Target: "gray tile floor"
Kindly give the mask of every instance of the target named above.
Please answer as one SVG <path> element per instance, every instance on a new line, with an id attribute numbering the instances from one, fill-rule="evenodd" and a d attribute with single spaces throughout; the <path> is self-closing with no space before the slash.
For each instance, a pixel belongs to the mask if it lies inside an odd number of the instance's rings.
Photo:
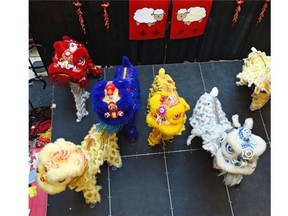
<path id="1" fill-rule="evenodd" d="M 47 216 L 73 215 L 82 216 L 96 215 L 107 216 L 162 216 L 166 215 L 173 216 L 243 216 L 270 216 L 270 152 L 270 103 L 266 104 L 260 111 L 249 111 L 252 89 L 246 86 L 241 87 L 235 86 L 236 76 L 241 70 L 243 62 L 242 60 L 231 61 L 160 65 L 149 65 L 137 67 L 139 75 L 141 94 L 141 108 L 137 114 L 136 123 L 140 136 L 139 140 L 132 146 L 120 132 L 118 136 L 118 143 L 124 166 L 114 172 L 105 163 L 97 177 L 98 183 L 102 186 L 101 195 L 103 200 L 92 209 L 85 204 L 82 194 L 68 189 L 64 193 L 48 196 Z M 192 115 L 193 109 L 198 99 L 204 92 L 209 92 L 215 85 L 219 90 L 219 99 L 229 120 L 234 113 L 239 114 L 241 124 L 246 117 L 251 117 L 255 120 L 252 132 L 262 137 L 268 144 L 267 149 L 258 161 L 258 165 L 253 175 L 244 177 L 239 191 L 232 187 L 226 187 L 222 182 L 222 178 L 212 166 L 212 159 L 209 153 L 201 148 L 201 138 L 195 138 L 190 146 L 186 147 L 186 140 L 190 133 L 191 127 L 187 121 L 185 125 L 186 129 L 183 133 L 165 146 L 147 147 L 147 139 L 151 129 L 146 125 L 145 118 L 147 99 L 150 87 L 155 75 L 160 67 L 164 67 L 166 71 L 175 81 L 179 95 L 185 98 L 191 108 L 187 113 L 188 118 Z M 76 123 L 75 106 L 72 94 L 68 88 L 57 89 L 50 85 L 43 91 L 36 90 L 38 85 L 29 86 L 31 101 L 32 99 L 35 105 L 42 101 L 42 105 L 54 103 L 57 107 L 53 109 L 52 122 L 52 140 L 62 137 L 75 143 L 80 143 L 92 125 L 98 121 L 92 110 L 92 104 L 91 97 L 85 105 L 90 114 L 79 123 Z M 104 79 L 111 80 L 114 75 L 114 68 L 104 68 Z M 90 91 L 97 81 L 94 77 L 90 77 L 86 90 Z"/>

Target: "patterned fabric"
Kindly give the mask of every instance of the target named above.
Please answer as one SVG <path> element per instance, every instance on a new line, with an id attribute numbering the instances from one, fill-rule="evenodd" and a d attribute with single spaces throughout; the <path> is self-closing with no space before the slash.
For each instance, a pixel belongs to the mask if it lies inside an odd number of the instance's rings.
<path id="1" fill-rule="evenodd" d="M 231 186 L 239 184 L 242 180 L 244 175 L 251 175 L 257 167 L 257 161 L 260 156 L 266 150 L 266 142 L 259 136 L 252 134 L 251 130 L 253 126 L 253 119 L 251 118 L 246 119 L 242 128 L 239 122 L 239 115 L 232 115 L 233 126 L 228 120 L 222 109 L 221 104 L 218 99 L 218 90 L 215 86 L 210 93 L 205 93 L 199 98 L 193 111 L 193 116 L 189 119 L 192 127 L 191 134 L 186 141 L 189 146 L 193 138 L 197 136 L 203 138 L 202 147 L 209 152 L 213 158 L 213 167 L 221 172 L 219 175 L 224 175 L 224 181 L 225 185 Z"/>
<path id="2" fill-rule="evenodd" d="M 130 142 L 135 142 L 138 138 L 138 132 L 135 126 L 135 113 L 139 110 L 140 106 L 140 90 L 138 78 L 138 73 L 136 69 L 130 62 L 127 56 L 123 56 L 122 65 L 116 67 L 115 72 L 114 79 L 110 81 L 103 80 L 95 84 L 92 90 L 93 110 L 97 115 L 101 124 L 106 124 L 106 126 L 100 126 L 107 128 L 109 132 L 118 132 L 117 130 L 123 129 L 124 132 L 127 136 Z"/>
<path id="3" fill-rule="evenodd" d="M 67 187 L 78 192 L 82 191 L 85 199 L 86 203 L 93 206 L 97 203 L 101 201 L 101 197 L 99 191 L 102 187 L 96 184 L 97 181 L 96 174 L 102 173 L 101 172 L 100 168 L 106 160 L 109 166 L 113 166 L 119 169 L 122 165 L 122 162 L 117 141 L 116 133 L 108 135 L 104 129 L 100 132 L 95 129 L 97 125 L 93 125 L 81 144 L 82 145 L 77 145 L 62 138 L 57 139 L 54 143 L 47 144 L 39 153 L 36 179 L 38 186 L 46 192 L 51 195 L 57 194 L 65 191 Z"/>
<path id="4" fill-rule="evenodd" d="M 252 102 L 249 108 L 253 111 L 260 109 L 267 103 L 270 97 L 271 79 L 271 71 L 270 64 L 271 60 L 269 56 L 266 56 L 265 52 L 257 51 L 253 46 L 251 54 L 249 52 L 248 58 L 244 59 L 244 64 L 242 67 L 242 72 L 238 73 L 236 77 L 240 79 L 235 85 L 241 86 L 246 85 L 249 87 L 254 87 L 254 91 L 252 95 Z"/>
<path id="5" fill-rule="evenodd" d="M 191 145 L 190 144 L 193 138 L 197 136 L 203 138 L 203 148 L 208 151 L 214 156 L 215 156 L 217 152 L 220 147 L 220 142 L 222 138 L 222 133 L 223 133 L 232 129 L 232 125 L 228 120 L 225 113 L 223 112 L 221 104 L 217 97 L 218 95 L 218 89 L 214 87 L 210 93 L 204 93 L 197 101 L 192 115 L 189 119 L 190 124 L 193 128 L 191 134 L 187 140 L 187 145 Z"/>
<path id="6" fill-rule="evenodd" d="M 166 74 L 164 68 L 161 68 L 158 73 L 158 74 L 154 79 L 148 98 L 148 107 L 147 105 L 148 113 L 146 119 L 148 126 L 153 128 L 153 129 L 149 136 L 148 141 L 150 146 L 153 146 L 162 142 L 173 139 L 175 135 L 181 135 L 185 128 L 186 116 L 185 112 L 191 108 L 184 99 L 177 94 L 175 83 L 170 75 Z"/>

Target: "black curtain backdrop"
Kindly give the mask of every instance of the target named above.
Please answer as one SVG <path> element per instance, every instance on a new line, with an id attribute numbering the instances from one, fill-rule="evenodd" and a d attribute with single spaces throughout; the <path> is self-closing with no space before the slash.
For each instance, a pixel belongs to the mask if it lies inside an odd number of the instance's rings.
<path id="1" fill-rule="evenodd" d="M 110 0 L 110 5 L 107 10 L 109 15 L 110 27 L 109 32 L 105 29 L 103 17 L 103 10 L 101 6 L 102 1 L 80 1 L 87 34 L 85 36 L 80 26 L 76 9 L 72 4 L 73 1 L 41 1 L 29 0 L 29 31 L 36 43 L 43 45 L 46 49 L 46 54 L 39 52 L 46 65 L 50 65 L 54 51 L 53 43 L 61 39 L 63 35 L 67 35 L 81 43 L 85 44 L 94 63 L 103 66 L 112 66 L 121 64 L 122 56 L 126 54 L 134 65 L 141 65 L 171 63 L 218 60 L 230 60 L 246 58 L 251 51 L 253 46 L 257 49 L 265 52 L 270 56 L 271 44 L 271 39 L 270 35 L 271 25 L 271 3 L 270 1 L 261 23 L 255 26 L 265 0 L 246 0 L 242 6 L 237 23 L 232 28 L 232 21 L 235 10 L 237 4 L 235 0 L 226 1 L 218 0 L 214 0 L 212 6 L 209 18 L 204 35 L 186 39 L 170 40 L 169 38 L 171 11 L 173 4 L 173 0 L 170 1 L 170 8 L 165 37 L 166 38 L 142 41 L 129 41 L 129 2 L 124 0 L 120 1 L 114 1 Z"/>

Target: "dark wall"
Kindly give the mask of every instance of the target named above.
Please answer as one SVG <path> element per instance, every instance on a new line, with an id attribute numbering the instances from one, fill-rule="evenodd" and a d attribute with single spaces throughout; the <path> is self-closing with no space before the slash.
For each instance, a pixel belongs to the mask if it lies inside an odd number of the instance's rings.
<path id="1" fill-rule="evenodd" d="M 110 20 L 110 29 L 107 33 L 103 19 L 103 8 L 100 6 L 103 1 L 79 1 L 83 4 L 81 8 L 85 22 L 86 32 L 86 37 L 84 34 L 79 23 L 75 8 L 72 4 L 73 1 L 39 1 L 29 0 L 29 30 L 36 43 L 43 45 L 47 50 L 45 56 L 41 55 L 47 65 L 51 63 L 51 59 L 54 52 L 53 45 L 54 42 L 61 39 L 63 35 L 68 35 L 72 38 L 86 45 L 89 51 L 90 56 L 95 64 L 105 66 L 121 64 L 122 55 L 128 55 L 133 64 L 149 64 L 180 63 L 186 61 L 200 61 L 219 60 L 224 59 L 229 60 L 246 58 L 251 51 L 252 46 L 259 50 L 263 51 L 270 56 L 271 39 L 270 32 L 271 26 L 270 1 L 269 3 L 262 22 L 256 26 L 257 19 L 265 0 L 250 1 L 246 0 L 239 14 L 238 22 L 232 27 L 232 19 L 237 5 L 235 0 L 228 1 L 214 0 L 212 6 L 209 18 L 204 35 L 192 38 L 173 40 L 169 39 L 170 21 L 168 18 L 166 38 L 142 41 L 129 41 L 129 2 L 124 0 L 120 1 L 109 1 L 108 13 Z M 174 2 L 171 0 L 171 7 Z"/>

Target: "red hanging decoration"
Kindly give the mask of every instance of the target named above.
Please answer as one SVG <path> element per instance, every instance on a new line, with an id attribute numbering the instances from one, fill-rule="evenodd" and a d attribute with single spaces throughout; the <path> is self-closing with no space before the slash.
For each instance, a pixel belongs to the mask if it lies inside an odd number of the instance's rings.
<path id="1" fill-rule="evenodd" d="M 82 3 L 81 3 L 78 1 L 72 3 L 74 7 L 75 6 L 77 8 L 78 8 L 76 12 L 78 16 L 80 24 L 84 34 L 86 35 L 86 31 L 84 21 L 82 14 L 83 14 L 81 10 Z"/>
<path id="2" fill-rule="evenodd" d="M 239 13 L 241 10 L 241 5 L 244 4 L 244 0 L 236 0 L 237 5 L 235 11 L 235 13 L 233 17 L 232 26 L 233 27 L 236 22 L 237 22 Z"/>
<path id="3" fill-rule="evenodd" d="M 107 29 L 108 32 L 110 27 L 109 22 L 109 16 L 107 10 L 108 6 L 109 8 L 110 3 L 108 1 L 106 4 L 106 1 L 103 1 L 103 5 L 102 3 L 101 6 L 103 9 L 103 13 L 104 11 L 103 15 L 106 29 Z"/>
<path id="4" fill-rule="evenodd" d="M 270 2 L 270 0 L 264 0 L 265 2 L 261 10 L 261 12 L 258 17 L 257 21 L 256 26 L 261 22 L 264 16 L 264 14 L 268 6 L 268 2 Z"/>

